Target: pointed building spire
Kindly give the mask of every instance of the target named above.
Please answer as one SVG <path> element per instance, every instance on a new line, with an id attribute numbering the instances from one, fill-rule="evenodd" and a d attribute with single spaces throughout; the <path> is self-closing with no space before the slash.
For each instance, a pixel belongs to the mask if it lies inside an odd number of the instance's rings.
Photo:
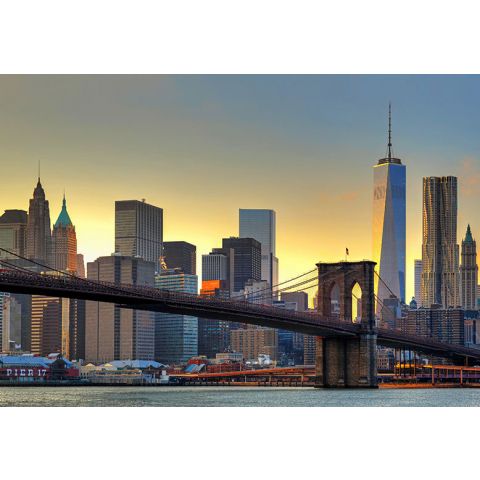
<path id="1" fill-rule="evenodd" d="M 62 203 L 62 208 L 58 218 L 54 225 L 54 227 L 59 228 L 57 227 L 63 226 L 61 227 L 73 226 L 67 210 L 65 192 L 64 193 Z"/>
<path id="2" fill-rule="evenodd" d="M 388 133 L 388 160 L 391 161 L 392 157 L 392 151 L 391 132 L 391 102 L 389 102 L 389 109 L 388 126 L 389 124 Z"/>
<path id="3" fill-rule="evenodd" d="M 468 243 L 473 243 L 473 238 L 471 232 L 470 225 L 468 224 L 466 233 L 464 241 Z"/>

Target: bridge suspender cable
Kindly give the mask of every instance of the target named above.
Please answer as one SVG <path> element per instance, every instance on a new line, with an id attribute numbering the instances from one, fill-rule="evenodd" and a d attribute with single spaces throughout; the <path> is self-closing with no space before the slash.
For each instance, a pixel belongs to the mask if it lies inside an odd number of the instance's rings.
<path id="1" fill-rule="evenodd" d="M 260 293 L 264 291 L 271 291 L 275 288 L 277 287 L 298 279 L 312 273 L 317 271 L 317 268 L 312 270 L 304 273 L 295 277 L 291 278 L 287 280 L 274 285 L 270 287 L 265 288 L 258 291 L 255 293 Z M 235 295 L 237 296 L 232 296 L 231 299 L 238 298 L 238 297 L 243 298 L 243 295 Z"/>
<path id="2" fill-rule="evenodd" d="M 51 271 L 53 271 L 63 276 L 67 276 L 79 281 L 92 285 L 98 285 L 99 282 L 92 281 L 91 279 L 83 278 L 68 272 L 59 270 L 50 266 L 46 265 L 42 263 L 25 257 L 0 247 L 0 251 L 2 251 L 8 254 L 36 265 Z M 36 275 L 40 274 L 37 272 L 33 272 L 26 268 L 14 265 L 8 262 L 4 262 L 2 259 L 2 262 L 7 263 L 11 267 L 17 270 L 21 270 L 25 273 Z M 111 285 L 107 286 L 112 290 L 121 293 L 129 293 L 128 290 L 123 289 L 119 287 Z"/>
<path id="3" fill-rule="evenodd" d="M 396 297 L 398 296 L 391 290 L 391 289 L 388 285 L 383 279 L 377 272 L 378 271 L 374 270 L 375 275 L 379 278 L 379 280 L 383 283 L 390 293 Z"/>
<path id="4" fill-rule="evenodd" d="M 292 288 L 293 288 L 313 282 L 315 282 L 314 284 L 307 286 L 289 293 L 296 293 L 301 292 L 307 289 L 318 287 L 320 279 L 324 276 L 331 274 L 331 272 L 325 272 L 319 276 L 317 275 L 314 277 L 298 283 L 293 285 L 288 286 L 270 293 L 271 294 L 257 295 L 261 291 L 253 293 L 251 296 L 248 296 L 248 300 L 252 303 L 252 300 L 267 300 L 272 298 L 279 293 L 286 292 Z M 247 298 L 244 296 L 241 297 L 247 301 Z M 339 266 L 337 270 L 342 269 Z"/>

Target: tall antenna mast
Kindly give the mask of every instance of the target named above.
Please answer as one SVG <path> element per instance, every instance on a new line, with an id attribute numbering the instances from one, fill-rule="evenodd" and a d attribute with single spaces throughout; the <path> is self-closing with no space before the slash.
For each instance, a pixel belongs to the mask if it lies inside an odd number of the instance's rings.
<path id="1" fill-rule="evenodd" d="M 388 158 L 390 162 L 392 158 L 392 151 L 391 132 L 391 102 L 389 102 L 389 118 L 388 123 L 389 121 L 388 138 Z"/>

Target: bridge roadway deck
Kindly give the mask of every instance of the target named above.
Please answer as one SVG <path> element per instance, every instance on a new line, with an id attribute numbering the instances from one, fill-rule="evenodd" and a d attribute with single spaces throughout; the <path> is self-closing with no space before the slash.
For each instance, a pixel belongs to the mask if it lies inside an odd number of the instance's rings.
<path id="1" fill-rule="evenodd" d="M 158 289 L 151 287 L 127 285 L 117 285 L 66 276 L 21 272 L 9 270 L 0 270 L 0 291 L 14 293 L 35 294 L 56 297 L 72 298 L 113 303 L 125 308 L 132 308 L 157 312 L 173 313 L 205 318 L 259 325 L 267 327 L 284 329 L 312 335 L 327 337 L 353 337 L 364 331 L 362 325 L 331 318 L 326 318 L 316 314 L 285 310 L 265 305 L 252 304 L 244 301 L 226 300 Z M 441 357 L 447 357 L 459 360 L 468 358 L 480 362 L 480 351 L 461 346 L 443 343 L 423 337 L 404 334 L 395 330 L 377 329 L 377 343 L 389 347 L 405 348 Z"/>

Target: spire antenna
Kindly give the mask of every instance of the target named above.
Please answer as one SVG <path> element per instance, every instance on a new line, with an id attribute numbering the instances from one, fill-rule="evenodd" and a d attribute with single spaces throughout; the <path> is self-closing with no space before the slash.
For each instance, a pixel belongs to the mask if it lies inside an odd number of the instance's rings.
<path id="1" fill-rule="evenodd" d="M 391 102 L 389 102 L 389 115 L 388 120 L 389 124 L 388 133 L 388 158 L 391 162 L 392 156 L 392 150 L 391 131 Z"/>
<path id="2" fill-rule="evenodd" d="M 40 182 L 41 165 L 41 161 L 39 159 L 38 161 L 38 181 Z"/>

